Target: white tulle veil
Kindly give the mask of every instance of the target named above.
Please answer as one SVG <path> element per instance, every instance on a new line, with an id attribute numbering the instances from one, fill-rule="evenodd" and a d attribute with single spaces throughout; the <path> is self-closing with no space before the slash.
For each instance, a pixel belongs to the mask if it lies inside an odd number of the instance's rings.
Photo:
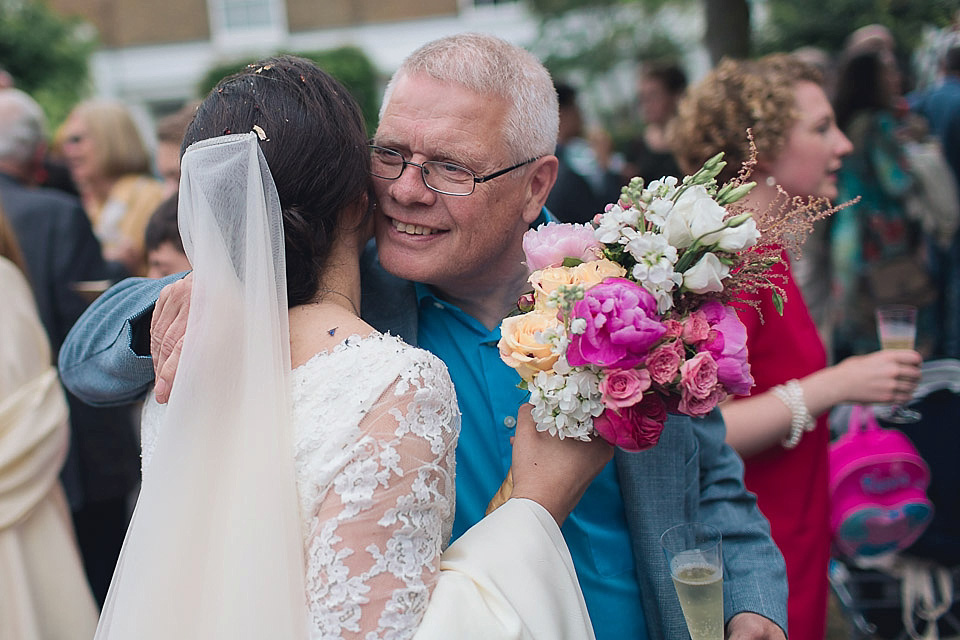
<path id="1" fill-rule="evenodd" d="M 224 136 L 194 143 L 183 156 L 179 200 L 180 231 L 194 271 L 189 319 L 176 380 L 97 630 L 96 639 L 149 640 L 307 638 L 302 537 L 299 521 L 287 379 L 290 371 L 283 234 L 278 194 L 254 133 Z"/>

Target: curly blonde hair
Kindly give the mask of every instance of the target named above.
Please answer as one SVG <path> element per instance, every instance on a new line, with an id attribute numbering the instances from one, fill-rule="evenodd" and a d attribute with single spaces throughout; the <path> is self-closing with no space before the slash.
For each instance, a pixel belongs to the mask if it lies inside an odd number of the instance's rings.
<path id="1" fill-rule="evenodd" d="M 691 173 L 701 167 L 705 161 L 720 151 L 724 152 L 727 165 L 717 179 L 721 184 L 736 176 L 744 162 L 752 157 L 747 131 L 751 130 L 758 158 L 762 160 L 776 157 L 785 144 L 790 129 L 797 119 L 795 108 L 795 87 L 798 82 L 807 81 L 822 85 L 822 75 L 815 67 L 788 54 L 773 54 L 756 60 L 739 60 L 725 59 L 696 85 L 690 88 L 678 106 L 678 113 L 671 127 L 671 140 L 677 162 L 685 173 Z"/>

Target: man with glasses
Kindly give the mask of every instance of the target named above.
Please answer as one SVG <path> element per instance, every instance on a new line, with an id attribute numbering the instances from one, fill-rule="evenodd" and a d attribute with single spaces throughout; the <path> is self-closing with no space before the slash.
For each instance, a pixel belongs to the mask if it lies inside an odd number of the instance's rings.
<path id="1" fill-rule="evenodd" d="M 362 312 L 365 321 L 436 353 L 446 363 L 455 384 L 463 422 L 457 454 L 457 499 L 454 538 L 478 521 L 509 468 L 517 411 L 526 398 L 515 372 L 498 359 L 499 323 L 528 287 L 521 235 L 533 225 L 548 221 L 543 205 L 556 177 L 557 98 L 549 74 L 530 53 L 491 36 L 458 35 L 429 43 L 408 57 L 388 85 L 371 151 L 371 168 L 377 199 L 376 246 L 365 253 Z M 683 638 L 687 631 L 657 538 L 667 527 L 687 519 L 711 522 L 723 531 L 727 563 L 724 587 L 728 637 L 738 639 L 783 638 L 786 615 L 786 583 L 783 562 L 769 536 L 769 528 L 743 487 L 740 460 L 723 442 L 725 433 L 717 418 L 701 420 L 677 416 L 669 420 L 657 448 L 637 454 L 622 454 L 599 475 L 561 528 L 570 549 L 598 639 Z M 115 365 L 109 381 L 82 366 L 84 358 L 103 359 L 116 340 L 129 355 L 139 329 L 134 317 L 121 329 L 76 339 L 61 364 L 64 377 L 92 396 L 104 400 L 143 392 L 153 372 L 117 385 L 118 377 L 131 369 Z M 154 341 L 163 344 L 160 380 L 171 380 L 178 334 L 155 328 Z M 148 317 L 152 301 L 140 296 L 139 317 Z M 105 308 L 93 315 L 99 323 L 112 312 Z M 169 394 L 158 381 L 158 400 Z"/>

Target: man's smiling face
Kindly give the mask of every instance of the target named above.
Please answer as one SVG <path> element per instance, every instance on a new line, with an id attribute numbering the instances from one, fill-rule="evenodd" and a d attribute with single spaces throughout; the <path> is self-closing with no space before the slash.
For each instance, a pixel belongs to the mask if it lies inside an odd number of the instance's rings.
<path id="1" fill-rule="evenodd" d="M 396 181 L 373 178 L 378 200 L 376 235 L 380 262 L 391 274 L 444 289 L 459 289 L 516 272 L 523 254 L 518 255 L 520 238 L 529 225 L 523 214 L 529 190 L 524 167 L 486 183 L 477 184 L 474 193 L 468 196 L 442 195 L 425 187 L 419 167 L 407 166 Z M 399 151 L 406 160 L 419 163 L 430 160 L 453 162 L 483 176 L 526 159 L 511 157 L 503 142 L 501 133 L 510 104 L 497 96 L 482 95 L 458 85 L 439 81 L 424 74 L 398 78 L 374 138 L 377 145 Z"/>

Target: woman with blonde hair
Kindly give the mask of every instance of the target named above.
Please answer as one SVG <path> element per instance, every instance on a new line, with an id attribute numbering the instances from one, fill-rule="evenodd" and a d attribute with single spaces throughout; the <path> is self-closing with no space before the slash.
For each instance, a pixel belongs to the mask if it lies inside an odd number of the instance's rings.
<path id="1" fill-rule="evenodd" d="M 758 505 L 770 522 L 772 535 L 785 557 L 789 587 L 788 634 L 793 639 L 820 640 L 825 633 L 830 545 L 827 480 L 828 410 L 839 403 L 902 403 L 909 399 L 920 377 L 920 355 L 913 350 L 888 350 L 851 358 L 826 368 L 826 353 L 792 271 L 786 251 L 781 251 L 781 261 L 771 271 L 781 281 L 787 299 L 781 316 L 767 292 L 742 295 L 738 315 L 746 327 L 750 368 L 756 384 L 749 397 L 727 400 L 721 407 L 727 427 L 727 441 L 744 457 L 746 487 L 757 495 Z M 837 197 L 836 172 L 853 147 L 837 126 L 816 68 L 780 53 L 753 61 L 725 60 L 688 93 L 680 105 L 674 132 L 679 165 L 690 172 L 716 153 L 724 150 L 728 165 L 717 181 L 728 181 L 752 155 L 747 130 L 752 131 L 757 153 L 752 178 L 758 183 L 743 202 L 760 220 L 761 229 L 786 211 L 781 191 L 813 201 L 812 209 L 821 208 Z M 802 233 L 807 224 L 779 221 Z"/>
<path id="2" fill-rule="evenodd" d="M 0 637 L 22 640 L 66 640 L 91 636 L 96 624 L 96 606 L 85 577 L 59 473 L 66 456 L 69 436 L 66 401 L 51 359 L 50 348 L 23 271 L 19 251 L 9 225 L 0 210 L 0 290 L 4 295 L 4 304 L 0 306 L 0 426 Z"/>
<path id="3" fill-rule="evenodd" d="M 144 231 L 150 216 L 164 198 L 163 186 L 152 177 L 150 155 L 130 112 L 121 102 L 93 100 L 76 104 L 58 133 L 54 144 L 66 162 L 103 249 L 105 258 L 124 263 L 133 274 L 140 275 L 144 272 Z"/>

